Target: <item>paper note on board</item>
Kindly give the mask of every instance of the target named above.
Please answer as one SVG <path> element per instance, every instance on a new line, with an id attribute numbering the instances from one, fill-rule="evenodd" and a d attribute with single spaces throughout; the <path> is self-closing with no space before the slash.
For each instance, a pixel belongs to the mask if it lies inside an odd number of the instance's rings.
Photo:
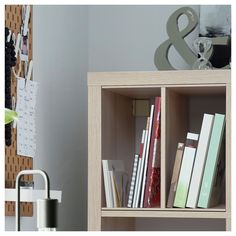
<path id="1" fill-rule="evenodd" d="M 20 155 L 24 156 L 33 157 L 35 156 L 36 147 L 35 132 L 35 118 L 36 96 L 38 87 L 38 83 L 32 80 L 18 79 L 17 82 L 17 102 L 16 111 L 18 114 L 19 119 L 17 125 L 17 154 Z"/>

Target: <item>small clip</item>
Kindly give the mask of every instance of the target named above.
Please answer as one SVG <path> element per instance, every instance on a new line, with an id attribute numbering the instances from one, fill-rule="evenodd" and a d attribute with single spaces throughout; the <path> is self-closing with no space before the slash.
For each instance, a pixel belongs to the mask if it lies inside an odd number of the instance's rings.
<path id="1" fill-rule="evenodd" d="M 16 100 L 14 96 L 12 98 L 12 110 L 15 111 L 16 109 Z M 16 128 L 16 125 L 17 123 L 15 119 L 12 124 L 12 127 L 15 128 Z"/>
<path id="2" fill-rule="evenodd" d="M 9 31 L 9 35 L 7 37 L 7 42 L 10 42 L 12 32 L 11 31 L 10 29 Z"/>
<path id="3" fill-rule="evenodd" d="M 15 49 L 16 59 L 18 56 L 19 49 L 20 47 L 21 39 L 21 35 L 22 34 L 18 33 L 17 38 L 15 45 Z"/>
<path id="4" fill-rule="evenodd" d="M 15 45 L 15 50 L 16 58 L 18 58 L 18 53 L 20 50 L 21 35 L 22 34 L 18 33 L 17 38 Z M 18 61 L 20 61 L 18 67 L 19 65 L 19 69 L 17 73 L 15 71 L 15 67 L 12 68 L 12 71 L 15 77 L 18 78 L 19 78 L 21 71 L 21 60 Z M 20 53 L 19 54 L 20 56 Z"/>
<path id="5" fill-rule="evenodd" d="M 27 81 L 30 80 L 33 68 L 33 60 L 31 60 L 29 64 L 28 71 L 27 70 L 27 75 L 25 77 L 25 89 L 27 86 Z"/>
<path id="6" fill-rule="evenodd" d="M 12 36 L 13 43 L 15 46 L 16 41 L 16 37 L 14 32 L 13 31 Z"/>
<path id="7" fill-rule="evenodd" d="M 28 61 L 25 61 L 24 64 L 24 77 L 26 78 L 28 70 Z"/>
<path id="8" fill-rule="evenodd" d="M 24 20 L 23 32 L 23 36 L 26 36 L 28 32 L 28 25 L 30 14 L 30 6 L 28 5 L 27 4 L 26 8 Z"/>

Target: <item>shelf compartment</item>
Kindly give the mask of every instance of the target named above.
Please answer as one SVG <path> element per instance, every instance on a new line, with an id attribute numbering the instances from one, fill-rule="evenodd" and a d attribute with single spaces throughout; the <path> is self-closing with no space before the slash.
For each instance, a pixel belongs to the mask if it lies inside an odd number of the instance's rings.
<path id="1" fill-rule="evenodd" d="M 133 103 L 135 99 L 143 99 L 148 100 L 152 99 L 156 96 L 161 96 L 161 87 L 141 87 L 143 88 L 135 87 L 118 87 L 108 87 L 102 88 L 102 155 L 102 159 L 105 160 L 113 159 L 116 160 L 123 160 L 125 164 L 126 171 L 130 177 L 132 173 L 132 167 L 135 153 L 139 150 L 139 144 L 141 141 L 141 132 L 145 127 L 146 117 L 135 117 L 133 113 Z M 101 191 L 102 201 L 101 200 L 102 208 L 106 206 L 104 185 L 103 180 L 103 175 L 101 172 L 102 180 L 102 187 Z"/>
<path id="2" fill-rule="evenodd" d="M 162 160 L 165 162 L 162 167 L 165 169 L 165 174 L 163 178 L 165 181 L 163 184 L 162 194 L 163 194 L 162 198 L 165 199 L 164 205 L 165 207 L 168 197 L 174 162 L 177 144 L 179 142 L 185 143 L 187 132 L 200 133 L 203 115 L 205 113 L 213 114 L 217 113 L 221 113 L 226 114 L 226 85 L 217 85 L 195 86 L 179 86 L 170 86 L 166 88 L 166 92 L 165 96 L 166 100 L 166 114 L 165 121 L 166 119 L 165 150 L 165 155 Z M 220 204 L 225 205 L 225 186 L 222 186 L 223 195 Z"/>
<path id="3" fill-rule="evenodd" d="M 97 72 L 88 74 L 88 112 L 89 116 L 88 123 L 88 225 L 89 230 L 178 230 L 231 230 L 231 122 L 231 70 L 218 70 L 192 71 L 168 71 L 146 72 Z M 181 209 L 175 208 L 169 209 L 165 208 L 174 157 L 176 147 L 172 147 L 171 143 L 176 143 L 179 135 L 185 137 L 184 130 L 188 130 L 190 126 L 195 129 L 199 129 L 201 122 L 199 115 L 195 116 L 189 104 L 201 104 L 201 110 L 205 105 L 209 114 L 212 107 L 214 113 L 217 105 L 210 106 L 219 101 L 219 108 L 226 111 L 226 182 L 225 199 L 219 207 L 207 209 Z M 131 115 L 132 101 L 136 99 L 146 99 L 161 94 L 162 98 L 162 121 L 161 128 L 162 132 L 161 155 L 161 208 L 143 209 L 145 208 L 133 209 L 123 208 L 111 209 L 104 208 L 105 202 L 101 159 L 123 158 L 127 167 L 131 169 L 134 152 L 139 141 L 137 139 L 139 131 L 137 127 L 137 119 Z M 186 124 L 175 129 L 172 135 L 170 131 L 170 126 L 178 123 L 175 118 L 181 120 L 181 115 L 167 117 L 171 105 L 175 109 L 175 104 L 180 104 L 181 98 L 187 104 L 182 108 Z M 169 99 L 172 93 L 178 100 Z M 104 112 L 104 107 L 108 107 L 108 112 Z M 123 142 L 123 150 L 118 149 Z M 208 101 L 204 104 L 204 96 Z M 189 120 L 192 115 L 194 121 Z M 131 154 L 129 159 L 126 154 Z M 193 217 L 188 220 L 189 215 Z"/>

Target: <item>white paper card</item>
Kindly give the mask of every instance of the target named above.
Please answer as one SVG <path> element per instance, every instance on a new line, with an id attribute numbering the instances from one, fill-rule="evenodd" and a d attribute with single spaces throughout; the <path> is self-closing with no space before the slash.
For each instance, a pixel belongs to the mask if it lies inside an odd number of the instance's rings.
<path id="1" fill-rule="evenodd" d="M 35 130 L 35 118 L 36 96 L 38 87 L 38 83 L 34 81 L 30 80 L 21 79 L 17 79 L 17 100 L 16 111 L 18 114 L 19 119 L 17 123 L 17 154 L 23 156 L 34 157 L 36 149 Z"/>

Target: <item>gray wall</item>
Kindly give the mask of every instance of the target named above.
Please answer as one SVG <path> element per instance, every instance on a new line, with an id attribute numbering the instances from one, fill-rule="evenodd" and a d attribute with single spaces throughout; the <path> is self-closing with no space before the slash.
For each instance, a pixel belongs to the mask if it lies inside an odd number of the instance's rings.
<path id="1" fill-rule="evenodd" d="M 153 59 L 156 48 L 168 38 L 166 31 L 166 24 L 169 17 L 173 12 L 182 6 L 167 5 L 169 6 L 93 6 L 89 7 L 89 71 L 129 71 L 156 70 Z M 170 60 L 175 67 L 179 69 L 189 69 L 189 67 L 183 60 L 175 50 L 174 47 L 171 47 L 169 56 Z M 199 30 L 197 27 L 194 32 L 185 38 L 187 42 L 192 47 L 192 40 L 197 37 Z M 185 16 L 180 17 L 179 23 L 180 30 L 184 28 L 187 24 Z M 198 12 L 199 12 L 199 6 L 190 6 Z"/>
<path id="2" fill-rule="evenodd" d="M 34 160 L 34 167 L 45 169 L 50 176 L 52 189 L 63 190 L 62 198 L 63 202 L 60 206 L 59 221 L 59 230 L 86 230 L 87 224 L 87 98 L 86 75 L 87 71 L 109 71 L 156 70 L 153 61 L 153 56 L 157 47 L 168 38 L 166 31 L 166 22 L 171 13 L 182 6 L 170 6 L 34 6 L 33 17 L 33 32 L 34 80 L 40 82 L 36 120 L 37 130 L 37 155 Z M 180 69 L 189 69 L 188 65 L 182 60 L 172 47 L 170 53 L 170 59 L 174 66 Z M 22 219 L 23 230 L 36 230 L 35 217 Z M 6 217 L 6 230 L 14 230 L 14 217 Z M 190 46 L 193 38 L 197 38 L 198 28 L 186 39 Z M 184 17 L 180 21 L 180 29 L 186 25 Z M 35 179 L 39 187 L 42 181 Z M 194 10 L 199 11 L 198 6 L 193 6 Z"/>
<path id="3" fill-rule="evenodd" d="M 34 80 L 40 83 L 37 100 L 37 115 L 36 119 L 37 135 L 37 152 L 34 162 L 34 168 L 41 168 L 47 171 L 51 180 L 51 188 L 57 190 L 63 190 L 62 196 L 63 204 L 60 204 L 59 215 L 59 230 L 86 230 L 87 214 L 86 210 L 87 200 L 87 135 L 87 91 L 86 80 L 88 55 L 87 51 L 88 47 L 87 31 L 88 27 L 88 10 L 87 6 L 34 6 L 33 11 L 33 48 L 34 68 L 33 72 Z M 24 218 L 22 222 L 22 230 L 36 230 L 36 220 L 34 216 L 33 218 Z M 13 217 L 6 217 L 6 230 L 14 230 L 14 221 Z M 41 181 L 38 181 L 37 187 L 41 185 Z"/>

